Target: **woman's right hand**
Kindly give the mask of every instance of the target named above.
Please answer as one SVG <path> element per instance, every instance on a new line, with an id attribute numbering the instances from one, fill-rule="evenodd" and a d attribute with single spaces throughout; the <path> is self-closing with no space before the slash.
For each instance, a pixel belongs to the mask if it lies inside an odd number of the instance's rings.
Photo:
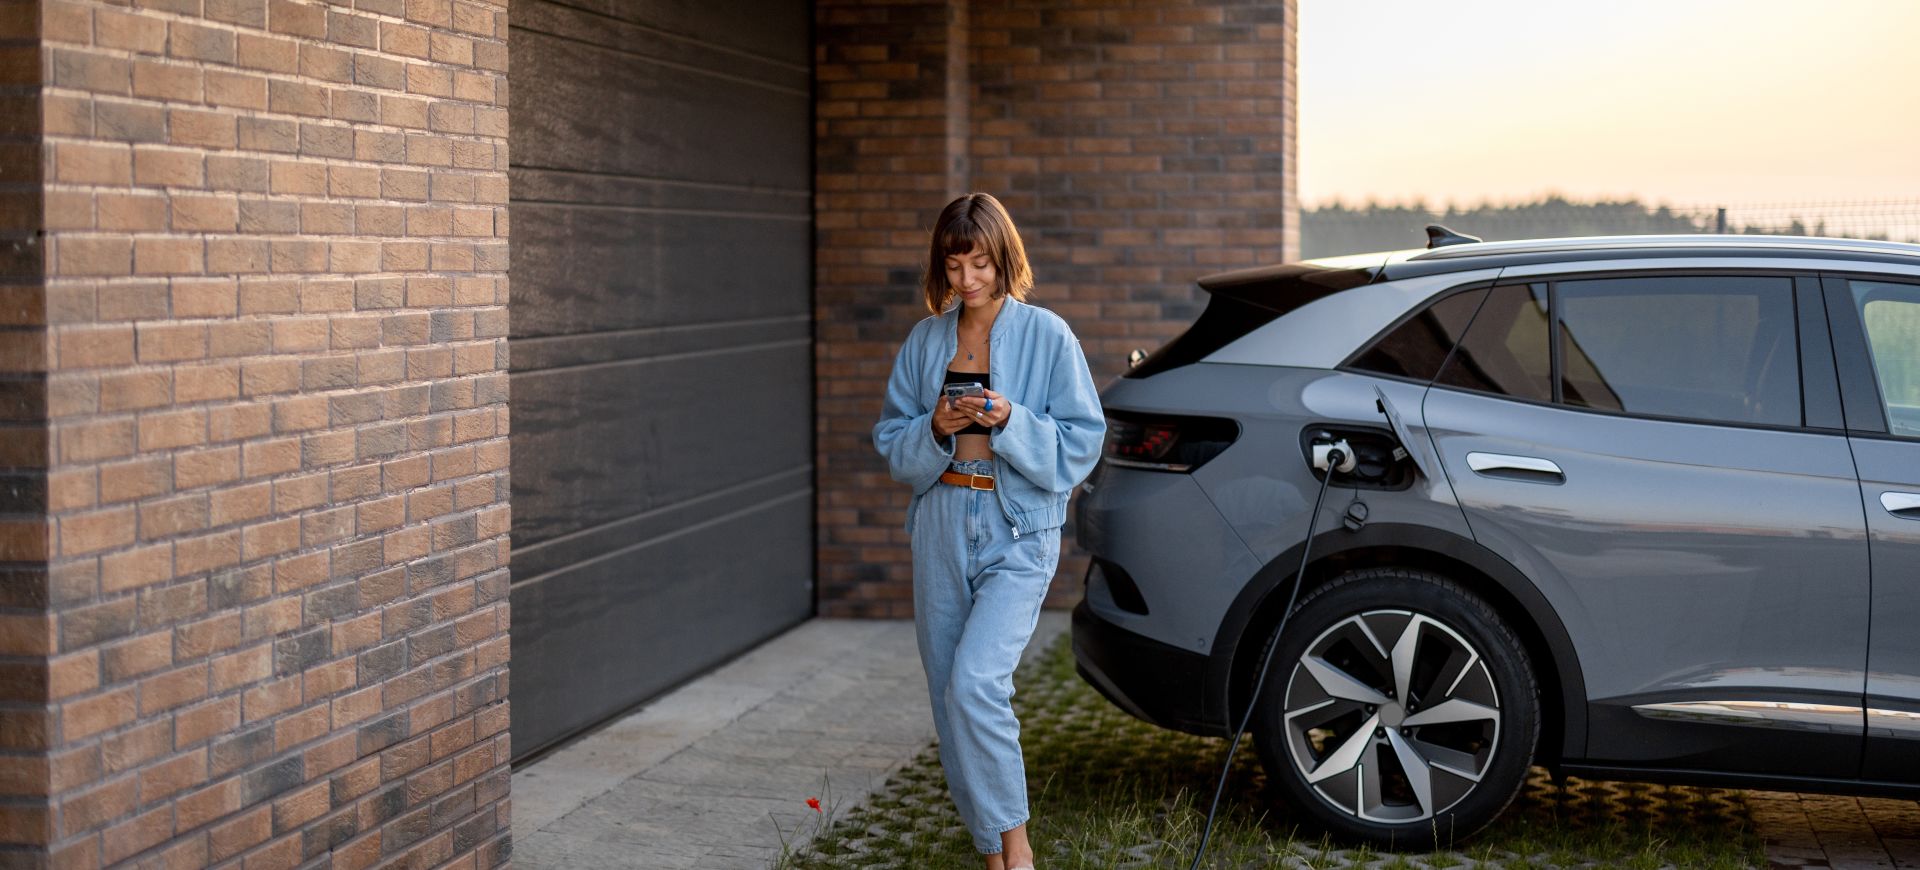
<path id="1" fill-rule="evenodd" d="M 970 425 L 973 421 L 966 409 L 954 403 L 943 395 L 936 405 L 931 420 L 932 431 L 937 439 L 946 439 Z"/>

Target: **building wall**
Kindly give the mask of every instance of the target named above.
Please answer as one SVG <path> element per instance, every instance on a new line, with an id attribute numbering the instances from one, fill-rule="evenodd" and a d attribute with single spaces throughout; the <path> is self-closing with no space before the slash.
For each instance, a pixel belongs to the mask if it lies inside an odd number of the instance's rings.
<path id="1" fill-rule="evenodd" d="M 824 616 L 906 616 L 911 614 L 911 558 L 903 528 L 907 493 L 889 477 L 870 440 L 894 353 L 912 324 L 927 313 L 916 291 L 932 219 L 965 183 L 965 119 L 954 99 L 964 94 L 965 6 L 933 2 L 883 3 L 852 0 L 816 2 L 815 73 L 815 399 L 817 611 Z"/>
<path id="2" fill-rule="evenodd" d="M 5 655 L 46 658 L 38 681 L 6 687 L 6 741 L 35 743 L 25 757 L 9 742 L 0 758 L 0 865 L 80 867 L 136 860 L 171 866 L 367 866 L 394 858 L 415 865 L 491 866 L 506 860 L 508 766 L 506 9 L 502 1 L 362 0 L 350 6 L 283 0 L 39 0 L 42 143 L 45 291 L 7 290 L 30 305 L 0 307 L 38 339 L 9 334 L 3 369 L 47 368 L 43 456 L 6 456 L 45 493 L 37 541 L 6 525 L 7 590 Z M 7 199 L 5 228 L 34 206 Z M 15 39 L 18 3 L 1 13 Z"/>
<path id="3" fill-rule="evenodd" d="M 1210 272 L 1294 258 L 1298 247 L 1295 188 L 1295 1 L 1219 0 L 1213 2 L 978 0 L 964 4 L 841 1 L 817 3 L 816 106 L 816 316 L 819 608 L 822 615 L 906 616 L 911 613 L 910 557 L 902 523 L 909 493 L 889 478 L 869 439 L 892 359 L 912 323 L 926 315 L 916 293 L 932 221 L 946 201 L 970 189 L 1002 198 L 1021 230 L 1038 280 L 1032 301 L 1062 314 L 1080 337 L 1098 384 L 1120 374 L 1131 348 L 1151 348 L 1184 328 L 1205 304 L 1193 280 Z M 1051 602 L 1077 599 L 1086 558 L 1074 555 L 1070 519 Z"/>
<path id="4" fill-rule="evenodd" d="M 0 0 L 0 866 L 11 866 L 28 843 L 44 842 L 49 824 L 49 717 L 46 706 L 52 623 L 47 613 L 46 426 L 46 338 L 40 141 L 40 86 L 39 5 L 37 0 Z"/>

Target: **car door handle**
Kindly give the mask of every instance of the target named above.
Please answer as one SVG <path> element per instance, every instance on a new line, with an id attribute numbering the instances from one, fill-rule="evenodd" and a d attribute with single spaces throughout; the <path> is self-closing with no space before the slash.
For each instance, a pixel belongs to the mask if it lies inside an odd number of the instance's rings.
<path id="1" fill-rule="evenodd" d="M 1903 518 L 1920 520 L 1920 493 L 1890 492 L 1883 493 L 1880 499 L 1883 506 L 1889 513 Z"/>
<path id="2" fill-rule="evenodd" d="M 1564 471 L 1555 463 L 1542 458 L 1481 452 L 1469 452 L 1466 457 L 1468 466 L 1472 471 L 1485 476 L 1544 483 L 1563 483 L 1565 479 Z"/>

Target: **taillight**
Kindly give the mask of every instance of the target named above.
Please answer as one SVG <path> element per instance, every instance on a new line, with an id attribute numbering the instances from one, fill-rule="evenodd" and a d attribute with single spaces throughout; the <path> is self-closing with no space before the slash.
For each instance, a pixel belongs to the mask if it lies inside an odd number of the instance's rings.
<path id="1" fill-rule="evenodd" d="M 1231 420 L 1218 418 L 1135 414 L 1127 412 L 1111 412 L 1107 418 L 1107 432 L 1103 453 L 1105 462 L 1117 466 L 1174 472 L 1191 472 L 1221 453 L 1238 437 L 1238 425 Z"/>

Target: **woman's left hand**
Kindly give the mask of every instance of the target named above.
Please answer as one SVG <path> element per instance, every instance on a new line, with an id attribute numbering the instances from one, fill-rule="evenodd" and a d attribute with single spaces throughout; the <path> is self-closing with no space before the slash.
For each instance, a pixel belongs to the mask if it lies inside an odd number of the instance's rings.
<path id="1" fill-rule="evenodd" d="M 1010 415 L 1011 404 L 998 392 L 989 389 L 984 391 L 982 397 L 967 397 L 958 400 L 958 405 L 967 412 L 968 416 L 975 421 L 990 428 L 996 428 L 1004 424 Z"/>

